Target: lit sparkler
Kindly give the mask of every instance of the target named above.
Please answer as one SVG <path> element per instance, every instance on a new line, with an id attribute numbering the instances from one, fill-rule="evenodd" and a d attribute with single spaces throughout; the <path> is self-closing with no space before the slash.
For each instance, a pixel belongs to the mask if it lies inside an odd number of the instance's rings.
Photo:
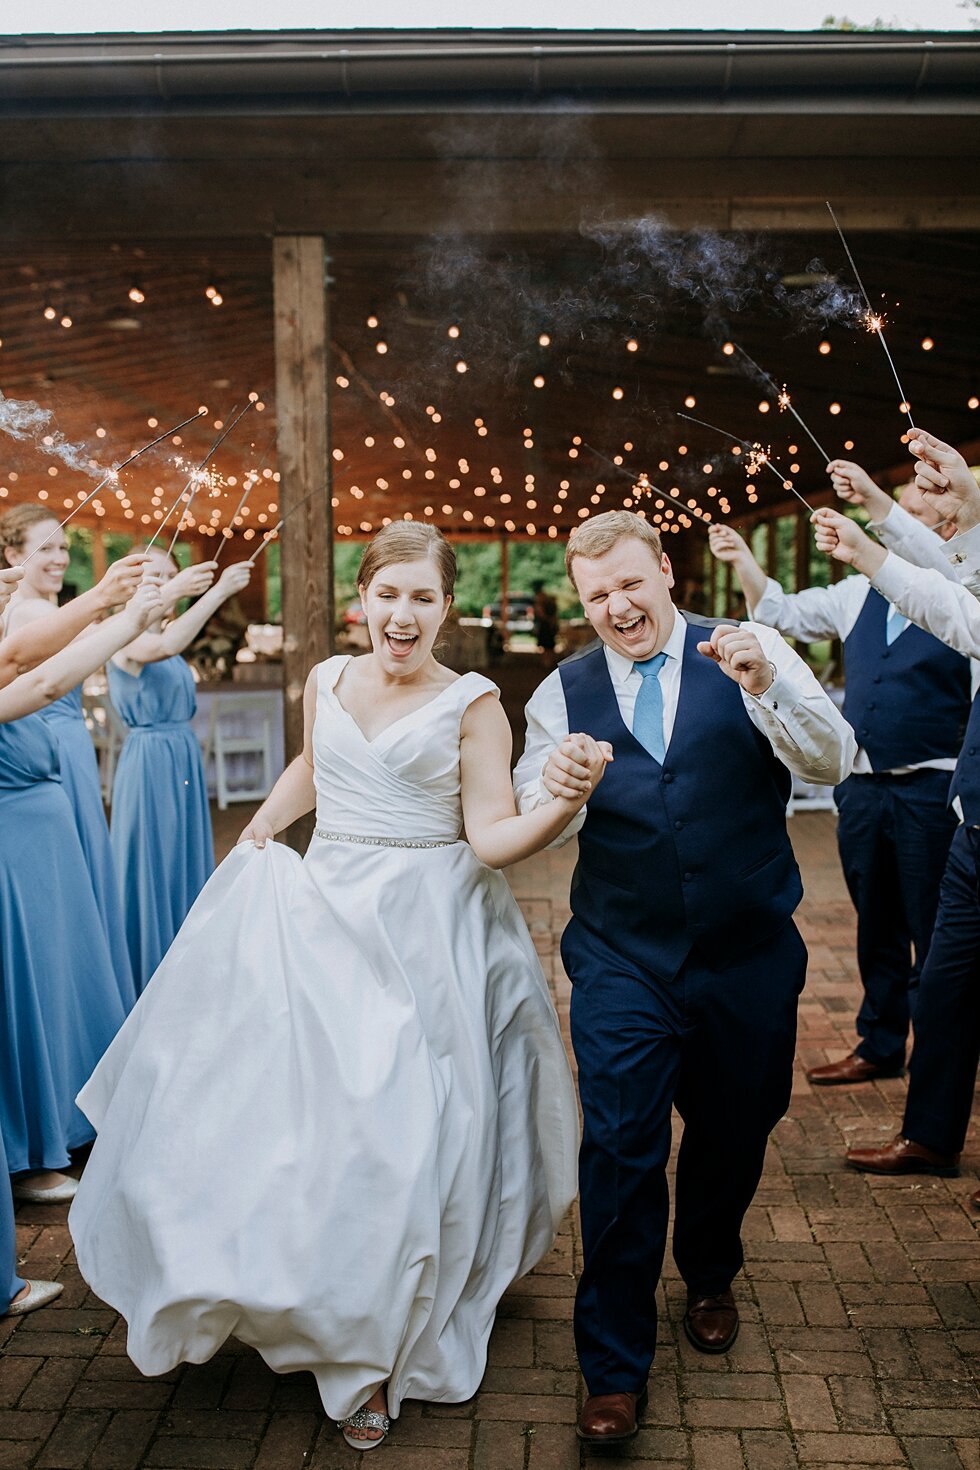
<path id="1" fill-rule="evenodd" d="M 700 508 L 692 504 L 684 505 L 679 498 L 666 496 L 653 486 L 645 470 L 636 472 L 627 467 L 619 465 L 589 444 L 583 443 L 584 447 L 610 467 L 614 472 L 630 480 L 635 492 L 653 499 L 676 512 L 679 508 L 685 512 L 690 511 L 693 515 L 707 523 L 711 519 Z"/>
<path id="2" fill-rule="evenodd" d="M 828 209 L 853 272 L 858 285 L 865 300 L 867 308 L 863 321 L 867 330 L 877 335 L 887 360 L 900 395 L 902 410 L 907 416 L 910 427 L 915 428 L 910 406 L 884 335 L 883 329 L 885 320 L 883 314 L 875 312 L 838 219 L 829 201 L 826 201 Z"/>
<path id="3" fill-rule="evenodd" d="M 184 522 L 185 517 L 201 485 L 207 478 L 206 472 L 208 463 L 220 445 L 247 412 L 253 407 L 254 401 L 250 399 L 243 409 L 235 415 L 214 441 L 204 457 L 195 468 L 182 490 L 170 507 L 145 548 L 147 552 L 152 548 L 164 527 L 187 493 L 190 492 L 186 507 L 178 519 L 178 524 L 167 554 L 171 555 Z"/>
<path id="4" fill-rule="evenodd" d="M 274 434 L 270 439 L 262 460 L 258 467 L 247 472 L 245 479 L 243 492 L 232 516 L 224 529 L 227 534 L 223 534 L 214 558 L 215 563 L 219 561 L 225 546 L 233 537 L 233 530 L 235 522 L 241 513 L 250 496 L 251 492 L 259 481 L 275 439 Z"/>
<path id="5" fill-rule="evenodd" d="M 771 460 L 770 451 L 759 444 L 729 433 L 720 427 L 678 411 L 676 416 L 699 425 L 741 445 L 749 450 L 751 460 L 745 467 L 750 474 L 764 468 L 770 470 L 779 480 L 784 489 L 789 490 L 811 512 L 812 507 L 802 494 L 796 489 L 792 481 L 784 476 Z M 754 455 L 754 468 L 749 467 Z"/>
<path id="6" fill-rule="evenodd" d="M 57 529 L 60 530 L 104 488 L 108 485 L 117 485 L 120 471 L 154 447 L 200 417 L 201 410 L 163 433 L 133 453 L 118 465 L 110 468 L 96 486 L 60 523 Z M 53 530 L 25 560 L 23 565 L 27 565 L 57 533 Z"/>
<path id="7" fill-rule="evenodd" d="M 769 386 L 776 397 L 780 412 L 789 410 L 822 456 L 825 466 L 832 459 L 817 439 L 792 402 L 791 397 L 785 384 L 781 390 L 778 389 L 775 380 L 736 342 L 735 349 L 741 356 Z"/>

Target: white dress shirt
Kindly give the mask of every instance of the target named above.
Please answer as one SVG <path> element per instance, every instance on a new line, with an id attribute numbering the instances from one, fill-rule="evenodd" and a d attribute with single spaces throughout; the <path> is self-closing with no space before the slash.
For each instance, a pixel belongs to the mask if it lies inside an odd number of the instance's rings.
<path id="1" fill-rule="evenodd" d="M 980 599 L 980 525 L 958 534 L 944 542 L 896 503 L 882 522 L 872 522 L 872 527 L 884 544 L 915 565 L 939 570 L 950 580 L 956 580 L 974 595 Z"/>
<path id="2" fill-rule="evenodd" d="M 853 732 L 809 669 L 772 628 L 750 622 L 739 625 L 755 634 L 776 672 L 772 685 L 761 697 L 741 692 L 748 715 L 789 770 L 809 783 L 835 785 L 849 775 L 856 750 Z M 553 799 L 543 784 L 542 773 L 548 758 L 570 731 L 560 671 L 555 670 L 546 677 L 526 706 L 527 734 L 525 750 L 513 773 L 519 810 L 525 812 Z M 668 655 L 659 677 L 663 697 L 664 739 L 668 754 L 679 702 L 687 624 L 675 609 L 674 625 L 662 651 Z M 604 653 L 623 722 L 632 733 L 635 701 L 643 681 L 632 660 L 605 646 Z M 552 846 L 560 846 L 581 829 L 587 810 L 583 808 Z"/>
<path id="3" fill-rule="evenodd" d="M 871 584 L 865 576 L 847 575 L 839 583 L 804 589 L 796 593 L 786 593 L 777 581 L 768 577 L 764 595 L 750 611 L 757 620 L 778 630 L 782 635 L 808 642 L 835 637 L 843 641 L 848 637 L 863 609 Z M 898 530 L 904 544 L 916 546 L 929 565 L 941 570 L 945 576 L 955 579 L 949 560 L 942 554 L 944 543 L 931 531 L 896 505 L 900 520 L 893 523 L 891 514 L 879 529 L 884 536 L 884 526 L 892 522 L 892 530 Z M 887 774 L 902 775 L 918 769 L 929 768 L 952 771 L 955 767 L 955 758 L 936 758 L 891 769 Z M 853 766 L 853 774 L 869 774 L 873 768 L 866 751 L 859 747 Z M 980 664 L 973 662 L 971 669 L 973 689 L 980 685 Z M 910 531 L 902 522 L 908 521 L 914 530 Z"/>

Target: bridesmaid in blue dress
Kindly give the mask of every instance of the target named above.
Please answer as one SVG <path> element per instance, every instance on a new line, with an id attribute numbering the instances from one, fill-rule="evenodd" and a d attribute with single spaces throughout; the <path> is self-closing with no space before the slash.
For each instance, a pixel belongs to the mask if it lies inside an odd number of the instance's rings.
<path id="1" fill-rule="evenodd" d="M 230 564 L 215 583 L 185 612 L 164 626 L 162 616 L 138 639 L 115 655 L 108 670 L 111 699 L 130 733 L 123 746 L 114 781 L 111 832 L 112 848 L 121 882 L 127 940 L 137 991 L 142 991 L 154 973 L 214 867 L 212 832 L 201 750 L 189 724 L 197 710 L 194 678 L 181 654 L 220 606 L 249 582 L 250 563 Z M 190 574 L 203 575 L 200 566 L 178 573 L 170 557 L 155 548 L 150 553 L 151 567 L 164 578 L 164 603 L 175 603 L 174 588 L 183 591 Z M 206 564 L 207 582 L 213 574 L 213 564 Z"/>
<path id="2" fill-rule="evenodd" d="M 22 1314 L 29 1310 L 28 1302 L 40 1307 L 61 1293 L 61 1283 L 47 1282 L 27 1282 L 17 1274 L 15 1223 L 13 1203 L 2 1133 L 0 1133 L 0 1317 L 5 1316 L 12 1307 L 15 1315 Z M 4 612 L 8 600 L 20 577 L 8 568 L 0 568 L 0 615 Z"/>
<path id="3" fill-rule="evenodd" d="M 127 1011 L 135 1002 L 135 990 L 126 942 L 121 902 L 102 799 L 98 764 L 83 712 L 81 684 L 43 711 L 57 738 L 62 783 L 73 809 L 75 820 L 112 957 L 119 993 Z M 39 504 L 16 507 L 4 517 L 4 542 L 14 556 L 26 559 L 43 542 L 41 553 L 29 560 L 7 615 L 6 632 L 13 633 L 39 619 L 50 617 L 68 565 L 68 543 L 49 509 Z"/>
<path id="4" fill-rule="evenodd" d="M 34 1177 L 17 1180 L 14 1193 L 48 1202 L 70 1197 L 76 1183 L 59 1172 L 69 1163 L 71 1151 L 92 1140 L 93 1131 L 74 1103 L 75 1094 L 124 1021 L 127 1010 L 120 995 L 109 948 L 69 802 L 60 779 L 57 740 L 39 709 L 61 696 L 143 628 L 159 606 L 159 591 L 151 584 L 140 589 L 125 611 L 0 691 L 0 1126 L 10 1172 Z M 139 566 L 130 582 L 138 586 Z"/>

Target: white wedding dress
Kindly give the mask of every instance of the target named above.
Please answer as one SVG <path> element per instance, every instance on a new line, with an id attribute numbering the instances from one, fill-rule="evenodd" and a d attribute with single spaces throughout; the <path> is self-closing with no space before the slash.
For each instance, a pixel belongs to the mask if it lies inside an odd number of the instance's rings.
<path id="1" fill-rule="evenodd" d="M 330 1416 L 349 1416 L 385 1381 L 393 1417 L 404 1397 L 452 1403 L 469 1399 L 480 1385 L 496 1307 L 503 1292 L 545 1254 L 574 1195 L 578 1125 L 573 1085 L 544 977 L 510 887 L 460 840 L 459 730 L 465 706 L 496 687 L 470 672 L 368 742 L 333 688 L 348 660 L 339 656 L 320 665 L 314 745 L 318 832 L 304 860 L 281 844 L 238 846 L 209 880 L 150 984 L 78 1099 L 99 1133 L 69 1217 L 81 1272 L 97 1294 L 127 1318 L 129 1356 L 149 1375 L 209 1358 L 231 1334 L 256 1348 L 276 1371 L 311 1370 Z"/>

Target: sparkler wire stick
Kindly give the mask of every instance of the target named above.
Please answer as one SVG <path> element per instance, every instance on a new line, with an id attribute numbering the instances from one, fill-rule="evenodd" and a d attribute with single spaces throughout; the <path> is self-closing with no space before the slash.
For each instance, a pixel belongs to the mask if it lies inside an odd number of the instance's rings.
<path id="1" fill-rule="evenodd" d="M 773 378 L 759 366 L 739 344 L 734 343 L 736 350 L 761 376 L 770 386 L 772 390 L 776 395 L 780 408 L 788 408 L 823 458 L 826 465 L 832 458 L 824 449 L 792 403 L 788 393 L 784 389 L 781 393 Z"/>
<path id="2" fill-rule="evenodd" d="M 709 519 L 699 507 L 686 505 L 678 498 L 665 497 L 648 482 L 641 485 L 641 493 L 646 493 L 663 505 L 674 510 L 679 508 L 686 513 L 690 511 L 693 515 L 707 523 Z M 630 480 L 634 487 L 642 480 L 646 480 L 645 472 L 634 472 L 616 463 L 586 442 L 583 446 L 609 466 L 615 472 Z"/>
<path id="3" fill-rule="evenodd" d="M 228 523 L 229 535 L 222 537 L 213 560 L 217 563 L 220 559 L 224 547 L 233 537 L 234 522 L 241 512 L 258 482 L 275 439 L 274 433 L 270 438 L 265 453 L 257 471 L 249 471 L 246 477 L 245 488 L 236 508 Z"/>
<path id="4" fill-rule="evenodd" d="M 168 556 L 172 556 L 175 546 L 195 498 L 207 478 L 203 464 L 196 474 L 196 481 L 186 506 L 179 516 L 173 537 L 168 548 Z M 230 432 L 251 408 L 254 401 L 250 399 L 243 410 L 232 421 L 222 435 L 222 439 Z M 210 454 L 217 448 L 216 444 Z"/>
<path id="5" fill-rule="evenodd" d="M 323 487 L 319 487 L 315 490 L 310 492 L 288 510 L 270 530 L 264 533 L 263 540 L 249 561 L 250 565 L 254 566 L 256 560 L 266 548 L 277 536 L 280 529 L 289 517 L 304 504 L 316 495 L 323 492 Z"/>
<path id="6" fill-rule="evenodd" d="M 201 416 L 199 411 L 168 430 L 136 451 L 118 465 L 111 469 L 89 494 L 60 522 L 58 529 L 62 529 L 111 480 L 117 479 L 120 471 L 161 442 Z M 25 560 L 23 565 L 27 565 L 57 532 L 52 532 Z"/>
<path id="7" fill-rule="evenodd" d="M 210 459 L 238 421 L 252 405 L 251 401 L 232 421 L 213 442 L 207 453 L 195 468 L 190 477 L 168 510 L 153 534 L 145 549 L 147 552 L 151 549 L 185 494 L 194 486 L 198 476 L 202 473 Z M 181 514 L 179 525 L 184 520 Z"/>
<path id="8" fill-rule="evenodd" d="M 841 226 L 829 201 L 825 201 L 856 280 L 867 305 L 868 313 L 867 324 L 877 335 L 885 354 L 900 395 L 900 399 L 910 425 L 914 429 L 915 425 L 907 397 L 898 375 L 896 367 L 884 336 L 879 315 L 874 310 Z"/>
<path id="9" fill-rule="evenodd" d="M 704 427 L 751 450 L 755 447 L 752 441 L 730 434 L 720 427 L 681 412 L 677 412 L 676 416 Z M 772 462 L 766 454 L 760 463 L 768 469 L 779 479 L 784 489 L 789 489 L 812 514 L 813 508 L 801 493 L 796 489 L 791 480 L 785 478 Z"/>

